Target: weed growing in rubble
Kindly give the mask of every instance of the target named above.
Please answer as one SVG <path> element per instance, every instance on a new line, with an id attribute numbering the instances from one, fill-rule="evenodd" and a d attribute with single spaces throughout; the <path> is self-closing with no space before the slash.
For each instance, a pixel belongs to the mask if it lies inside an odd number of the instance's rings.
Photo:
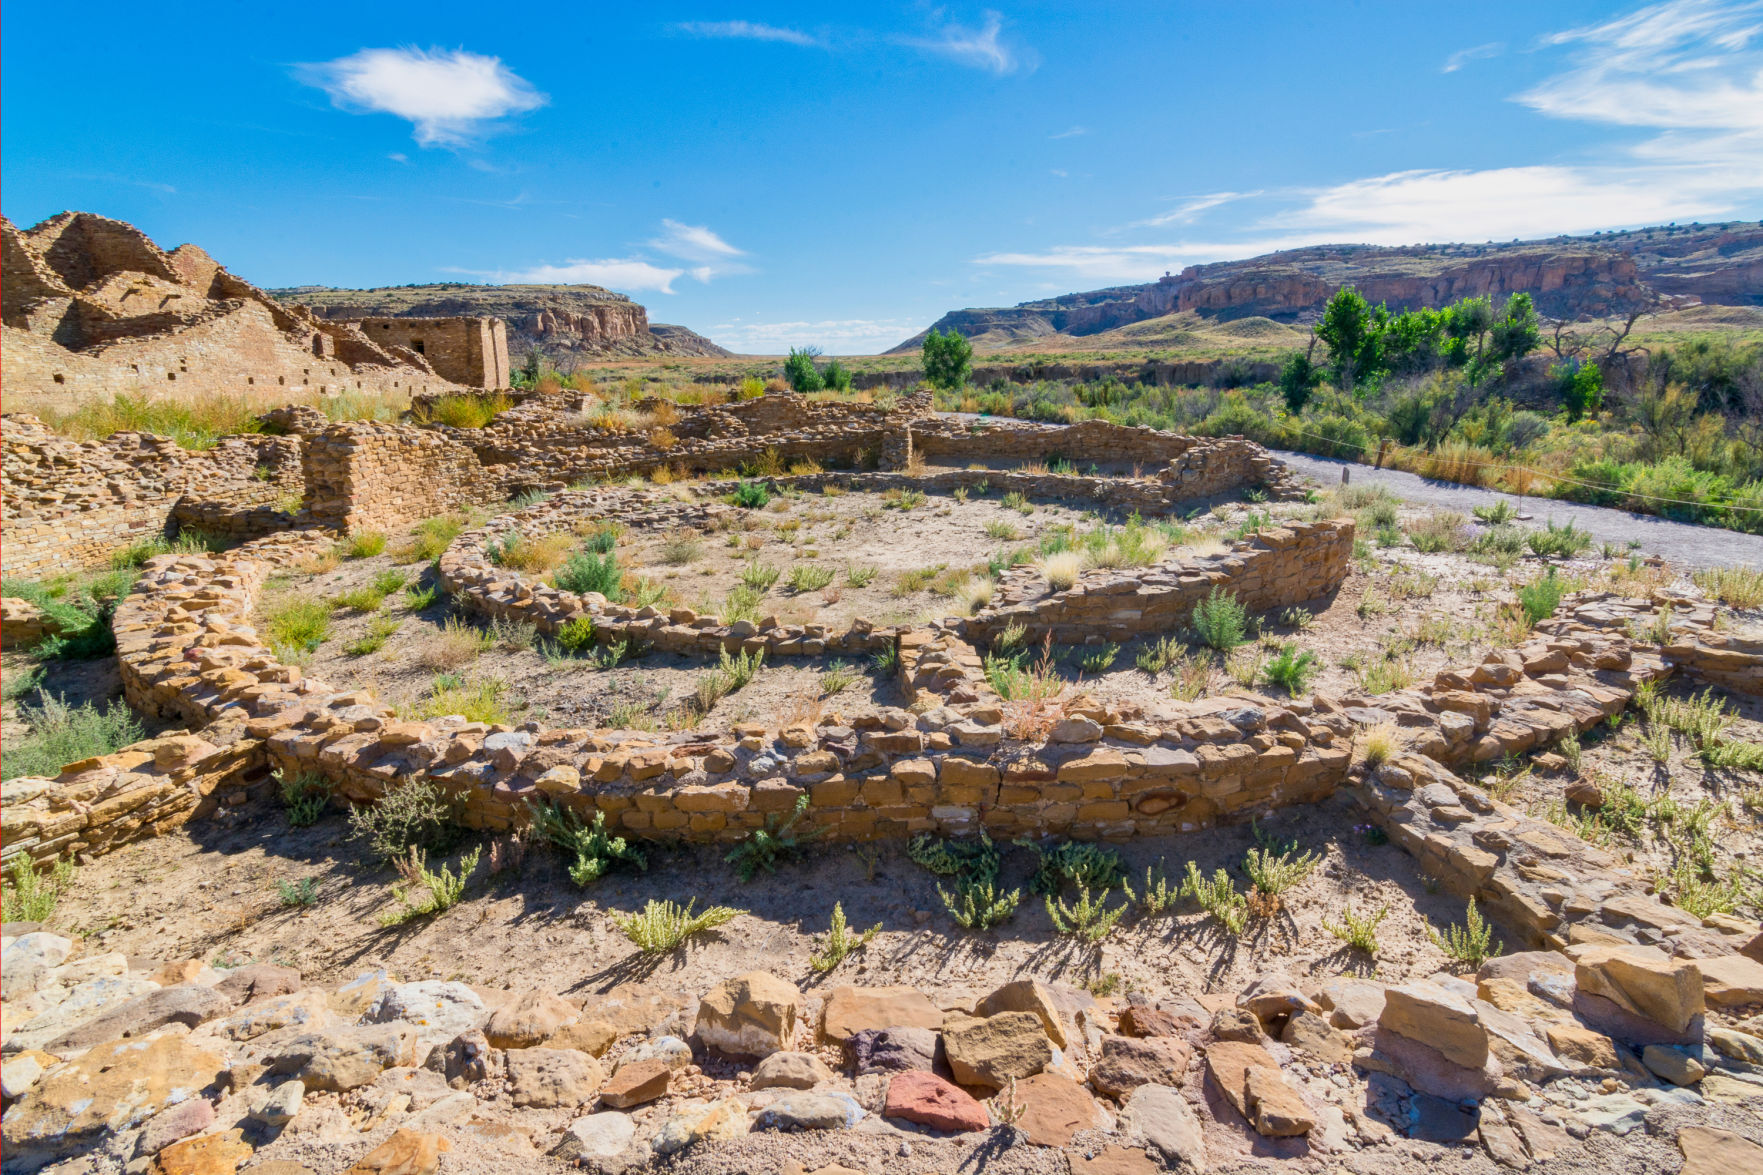
<path id="1" fill-rule="evenodd" d="M 763 593 L 770 590 L 777 582 L 781 575 L 781 569 L 762 562 L 755 558 L 745 565 L 739 575 L 744 586 L 756 592 Z"/>
<path id="2" fill-rule="evenodd" d="M 1021 889 L 1005 891 L 992 879 L 980 880 L 958 880 L 954 894 L 938 886 L 938 893 L 947 910 L 958 925 L 967 930 L 985 930 L 1009 920 L 1017 910 L 1022 897 Z"/>
<path id="3" fill-rule="evenodd" d="M 1361 759 L 1367 769 L 1375 769 L 1391 759 L 1398 748 L 1398 736 L 1394 723 L 1385 722 L 1364 729 L 1360 737 Z"/>
<path id="4" fill-rule="evenodd" d="M 1100 674 L 1110 669 L 1119 654 L 1121 646 L 1116 643 L 1107 643 L 1102 645 L 1086 649 L 1078 655 L 1078 665 L 1083 672 L 1091 674 Z"/>
<path id="5" fill-rule="evenodd" d="M 293 883 L 278 878 L 275 883 L 278 893 L 280 905 L 285 908 L 302 908 L 314 906 L 317 900 L 317 879 L 309 877 Z"/>
<path id="6" fill-rule="evenodd" d="M 987 536 L 998 541 L 1011 542 L 1021 541 L 1022 535 L 1018 527 L 1008 520 L 995 519 L 987 522 L 983 528 Z"/>
<path id="7" fill-rule="evenodd" d="M 820 678 L 820 692 L 822 697 L 831 697 L 847 689 L 857 681 L 860 675 L 857 670 L 841 660 L 834 660 Z"/>
<path id="8" fill-rule="evenodd" d="M 596 812 L 591 824 L 584 824 L 573 811 L 560 805 L 529 803 L 528 810 L 534 832 L 570 858 L 569 876 L 577 886 L 584 887 L 597 880 L 613 868 L 627 866 L 642 871 L 647 869 L 647 856 L 624 837 L 612 836 L 605 830 L 605 812 Z"/>
<path id="9" fill-rule="evenodd" d="M 618 930 L 644 954 L 666 954 L 678 948 L 690 937 L 711 930 L 745 914 L 746 910 L 714 905 L 694 915 L 695 898 L 682 907 L 670 901 L 648 900 L 641 911 L 626 914 L 612 913 L 611 919 Z"/>
<path id="10" fill-rule="evenodd" d="M 1242 644 L 1247 636 L 1247 611 L 1232 593 L 1225 592 L 1215 586 L 1206 598 L 1196 605 L 1192 615 L 1192 626 L 1204 644 L 1215 650 L 1227 652 Z"/>
<path id="11" fill-rule="evenodd" d="M 867 586 L 875 577 L 878 569 L 871 567 L 862 567 L 853 565 L 848 567 L 845 572 L 847 584 L 853 588 L 860 589 Z"/>
<path id="12" fill-rule="evenodd" d="M 1124 863 L 1116 849 L 1091 842 L 1071 841 L 1061 842 L 1045 850 L 1029 841 L 1016 841 L 1019 846 L 1031 849 L 1037 856 L 1036 870 L 1030 881 L 1030 889 L 1037 894 L 1050 895 L 1059 893 L 1066 885 L 1105 892 L 1124 883 L 1125 875 Z"/>
<path id="13" fill-rule="evenodd" d="M 1076 551 L 1061 551 L 1045 556 L 1041 562 L 1042 577 L 1049 586 L 1056 591 L 1064 591 L 1070 589 L 1083 569 L 1083 555 Z"/>
<path id="14" fill-rule="evenodd" d="M 407 777 L 391 785 L 374 805 L 355 805 L 350 811 L 349 824 L 352 838 L 365 841 L 370 853 L 381 862 L 389 863 L 407 857 L 412 849 L 447 851 L 461 835 L 454 808 L 435 783 L 416 777 Z"/>
<path id="15" fill-rule="evenodd" d="M 881 922 L 860 933 L 853 933 L 849 930 L 841 903 L 835 903 L 827 936 L 820 945 L 819 951 L 811 955 L 810 964 L 813 970 L 818 973 L 830 972 L 854 951 L 867 945 L 881 930 Z"/>
<path id="16" fill-rule="evenodd" d="M 834 568 L 811 564 L 795 564 L 791 569 L 788 585 L 791 591 L 798 593 L 817 591 L 829 585 L 837 574 Z"/>
<path id="17" fill-rule="evenodd" d="M 741 481 L 729 498 L 730 504 L 747 509 L 762 509 L 771 501 L 770 491 L 764 483 L 755 481 Z"/>
<path id="18" fill-rule="evenodd" d="M 382 649 L 389 638 L 399 630 L 402 621 L 396 617 L 382 615 L 376 617 L 371 621 L 367 632 L 360 637 L 344 645 L 344 652 L 351 656 L 367 656 Z"/>
<path id="19" fill-rule="evenodd" d="M 1285 689 L 1288 694 L 1295 696 L 1304 692 L 1320 667 L 1320 660 L 1313 651 L 1300 649 L 1295 642 L 1284 644 L 1277 656 L 1261 666 L 1261 674 L 1266 681 Z"/>
<path id="20" fill-rule="evenodd" d="M 1534 554 L 1544 557 L 1572 558 L 1591 546 L 1593 541 L 1589 532 L 1576 528 L 1571 521 L 1559 527 L 1550 518 L 1546 523 L 1546 530 L 1532 531 L 1526 536 L 1526 543 Z"/>
<path id="21" fill-rule="evenodd" d="M 580 594 L 596 592 L 615 603 L 623 602 L 625 594 L 622 587 L 623 574 L 615 553 L 596 554 L 586 551 L 572 553 L 554 575 L 555 586 L 563 591 Z"/>
<path id="22" fill-rule="evenodd" d="M 1441 932 L 1429 925 L 1428 935 L 1432 942 L 1451 959 L 1469 968 L 1478 968 L 1488 958 L 1503 953 L 1503 944 L 1492 941 L 1492 926 L 1481 917 L 1476 901 L 1471 897 L 1466 907 L 1466 921 L 1464 925 L 1453 924 Z"/>
<path id="23" fill-rule="evenodd" d="M 1128 901 L 1138 904 L 1144 917 L 1153 917 L 1161 914 L 1172 908 L 1182 897 L 1185 887 L 1180 883 L 1170 884 L 1160 864 L 1155 870 L 1150 866 L 1146 867 L 1143 889 L 1136 892 L 1130 884 L 1123 881 L 1122 885 Z"/>
<path id="24" fill-rule="evenodd" d="M 447 866 L 431 871 L 427 866 L 425 853 L 413 846 L 406 857 L 393 862 L 404 884 L 394 886 L 393 893 L 402 908 L 383 915 L 380 920 L 383 926 L 393 926 L 417 917 L 441 913 L 456 906 L 463 897 L 469 878 L 475 870 L 481 855 L 481 849 L 475 848 L 461 859 L 457 874 Z"/>
<path id="25" fill-rule="evenodd" d="M 1234 883 L 1227 872 L 1220 867 L 1209 881 L 1200 872 L 1196 864 L 1190 860 L 1187 864 L 1182 890 L 1189 896 L 1232 937 L 1240 935 L 1247 925 L 1248 905 L 1246 897 L 1237 891 Z"/>
<path id="26" fill-rule="evenodd" d="M 1519 604 L 1530 627 L 1553 615 L 1559 605 L 1564 592 L 1564 585 L 1551 566 L 1545 576 L 1519 588 L 1517 593 Z"/>
<path id="27" fill-rule="evenodd" d="M 351 559 L 370 558 L 382 554 L 387 546 L 388 538 L 383 532 L 371 531 L 359 531 L 351 534 L 346 541 L 344 548 L 345 557 Z"/>
<path id="28" fill-rule="evenodd" d="M 810 801 L 807 794 L 799 795 L 790 816 L 777 826 L 757 829 L 739 843 L 725 856 L 725 860 L 733 864 L 741 882 L 749 882 L 761 871 L 774 873 L 778 862 L 800 858 L 807 842 L 821 835 L 827 830 L 823 827 L 799 835 L 794 830 L 796 824 L 808 810 Z"/>
<path id="29" fill-rule="evenodd" d="M 291 778 L 278 771 L 278 797 L 291 827 L 305 827 L 313 825 L 321 819 L 330 800 L 331 790 L 329 782 L 322 776 L 315 773 L 302 773 Z"/>
<path id="30" fill-rule="evenodd" d="M 60 897 L 70 888 L 75 872 L 75 861 L 70 857 L 59 860 L 50 868 L 40 871 L 28 854 L 21 853 L 14 861 L 11 881 L 0 888 L 0 918 L 9 923 L 17 921 L 45 922 L 52 916 Z"/>
<path id="31" fill-rule="evenodd" d="M 1332 920 L 1324 915 L 1322 922 L 1324 928 L 1351 948 L 1373 957 L 1377 952 L 1377 927 L 1390 911 L 1386 904 L 1370 915 L 1357 914 L 1349 902 L 1344 906 L 1339 920 Z"/>
<path id="32" fill-rule="evenodd" d="M 1244 870 L 1251 883 L 1264 894 L 1277 897 L 1301 882 L 1321 860 L 1321 853 L 1301 853 L 1299 844 L 1296 840 L 1283 842 L 1261 830 L 1258 823 L 1252 822 L 1252 831 L 1258 843 L 1256 848 L 1250 849 L 1245 860 Z"/>
<path id="33" fill-rule="evenodd" d="M 1178 640 L 1170 636 L 1164 636 L 1141 648 L 1136 656 L 1135 663 L 1140 670 L 1154 676 L 1167 668 L 1185 653 L 1185 646 Z"/>
<path id="34" fill-rule="evenodd" d="M 331 608 L 321 600 L 292 598 L 265 612 L 266 627 L 273 643 L 299 649 L 312 650 L 329 638 L 331 627 Z"/>
<path id="35" fill-rule="evenodd" d="M 440 597 L 440 591 L 436 584 L 424 587 L 413 585 L 406 589 L 404 606 L 408 611 L 421 612 L 434 605 Z"/>
<path id="36" fill-rule="evenodd" d="M 98 755 L 109 754 L 145 737 L 143 726 L 124 702 L 117 698 L 104 708 L 92 702 L 69 706 L 62 697 L 44 693 L 38 706 L 19 706 L 18 717 L 31 733 L 0 740 L 0 777 L 10 779 L 22 776 L 56 777 L 63 765 Z"/>
<path id="37" fill-rule="evenodd" d="M 1763 569 L 1735 567 L 1700 569 L 1692 577 L 1697 586 L 1729 607 L 1740 610 L 1763 608 Z"/>
<path id="38" fill-rule="evenodd" d="M 1050 895 L 1043 899 L 1046 909 L 1056 933 L 1078 938 L 1092 944 L 1099 942 L 1109 934 L 1130 909 L 1129 903 L 1116 908 L 1107 908 L 1107 890 L 1093 897 L 1089 888 L 1080 884 L 1076 900 L 1070 903 Z"/>

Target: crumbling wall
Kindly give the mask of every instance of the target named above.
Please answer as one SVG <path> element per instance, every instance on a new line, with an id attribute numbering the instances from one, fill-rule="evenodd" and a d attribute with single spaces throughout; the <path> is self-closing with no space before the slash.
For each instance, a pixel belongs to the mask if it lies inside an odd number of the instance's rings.
<path id="1" fill-rule="evenodd" d="M 1022 625 L 1031 643 L 1049 635 L 1058 644 L 1127 640 L 1141 635 L 1177 632 L 1190 626 L 1194 607 L 1214 591 L 1232 595 L 1249 611 L 1265 611 L 1311 601 L 1335 591 L 1347 576 L 1356 526 L 1349 518 L 1265 528 L 1223 554 L 1187 559 L 1174 559 L 1138 570 L 1100 569 L 1084 572 L 1070 589 L 1053 592 L 1033 567 L 1012 568 L 999 578 L 991 604 L 968 621 L 968 632 L 984 640 L 1013 625 Z"/>
<path id="2" fill-rule="evenodd" d="M 125 431 L 98 442 L 75 442 L 54 434 L 30 415 L 6 415 L 0 434 L 0 523 L 6 535 L 0 549 L 5 574 L 29 576 L 101 565 L 119 548 L 191 525 L 235 538 L 259 534 L 292 521 L 281 505 L 298 501 L 303 492 L 303 443 L 300 437 L 246 435 L 224 438 L 210 450 L 185 450 L 169 438 Z"/>
<path id="3" fill-rule="evenodd" d="M 500 389 L 509 386 L 510 367 L 505 325 L 501 319 L 490 317 L 413 318 L 389 317 L 357 319 L 354 323 L 368 340 L 382 347 L 397 346 L 421 355 L 440 378 L 466 387 Z"/>
<path id="4" fill-rule="evenodd" d="M 339 531 L 384 530 L 495 498 L 501 493 L 501 480 L 488 474 L 470 448 L 451 435 L 458 430 L 432 430 L 415 426 L 346 421 L 306 439 L 303 465 L 308 516 L 314 525 Z"/>

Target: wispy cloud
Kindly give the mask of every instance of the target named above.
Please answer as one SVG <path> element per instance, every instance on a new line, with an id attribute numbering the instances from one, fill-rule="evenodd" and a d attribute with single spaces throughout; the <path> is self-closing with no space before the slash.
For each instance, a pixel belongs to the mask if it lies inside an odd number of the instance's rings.
<path id="1" fill-rule="evenodd" d="M 981 27 L 975 28 L 952 22 L 945 25 L 931 38 L 902 38 L 903 44 L 1002 76 L 1022 70 L 1032 70 L 1038 62 L 1033 54 L 1007 46 L 1003 39 L 1003 18 L 997 11 L 986 11 Z"/>
<path id="2" fill-rule="evenodd" d="M 1133 223 L 1130 227 L 1159 227 L 1174 224 L 1189 224 L 1198 218 L 1202 213 L 1225 204 L 1263 195 L 1260 191 L 1244 193 L 1226 191 L 1188 198 L 1169 211 L 1154 217 Z"/>
<path id="3" fill-rule="evenodd" d="M 1090 129 L 1080 125 L 1076 125 L 1064 131 L 1050 135 L 1048 139 L 1057 140 L 1081 136 L 1088 134 Z"/>
<path id="4" fill-rule="evenodd" d="M 1026 268 L 1058 270 L 1087 281 L 1103 282 L 1148 280 L 1162 270 L 1176 271 L 1188 265 L 1227 259 L 1281 247 L 1281 243 L 1259 242 L 1177 242 L 1166 244 L 1103 246 L 1064 245 L 1037 252 L 996 252 L 974 257 L 974 264 Z"/>
<path id="5" fill-rule="evenodd" d="M 624 291 L 648 291 L 673 294 L 672 283 L 686 273 L 684 268 L 658 266 L 640 257 L 602 259 L 571 259 L 560 265 L 547 264 L 512 272 L 455 270 L 489 278 L 498 284 L 515 283 L 565 284 L 587 283 Z"/>
<path id="6" fill-rule="evenodd" d="M 302 80 L 326 91 L 339 108 L 360 112 L 388 113 L 413 123 L 416 140 L 421 146 L 460 145 L 486 132 L 494 119 L 543 106 L 548 99 L 495 58 L 458 50 L 366 49 L 331 62 L 300 65 L 296 71 Z"/>
<path id="7" fill-rule="evenodd" d="M 674 25 L 675 29 L 690 36 L 718 39 L 740 39 L 784 43 L 805 47 L 823 47 L 825 43 L 820 38 L 800 30 L 743 20 L 732 20 L 716 22 L 681 22 Z"/>
<path id="8" fill-rule="evenodd" d="M 792 347 L 815 346 L 830 354 L 873 354 L 892 346 L 924 328 L 926 323 L 897 319 L 852 319 L 815 321 L 747 322 L 739 319 L 711 327 L 707 333 L 714 341 L 734 351 L 751 354 L 782 354 Z"/>
<path id="9" fill-rule="evenodd" d="M 1506 50 L 1505 42 L 1491 42 L 1455 51 L 1449 56 L 1442 67 L 1441 72 L 1446 73 L 1458 72 L 1468 63 L 1475 60 L 1490 59 L 1498 56 Z"/>
<path id="10" fill-rule="evenodd" d="M 739 259 L 747 254 L 707 227 L 664 218 L 659 234 L 644 243 L 648 249 L 684 264 L 657 262 L 639 249 L 624 257 L 567 260 L 561 264 L 546 263 L 515 271 L 448 270 L 485 278 L 496 283 L 587 283 L 624 291 L 645 291 L 675 294 L 673 282 L 686 275 L 705 284 L 718 277 L 753 271 Z"/>
<path id="11" fill-rule="evenodd" d="M 695 279 L 706 283 L 718 276 L 752 272 L 751 267 L 736 259 L 747 255 L 706 226 L 694 226 L 670 219 L 663 219 L 661 234 L 647 242 L 650 247 L 671 257 L 698 263 L 688 271 Z"/>

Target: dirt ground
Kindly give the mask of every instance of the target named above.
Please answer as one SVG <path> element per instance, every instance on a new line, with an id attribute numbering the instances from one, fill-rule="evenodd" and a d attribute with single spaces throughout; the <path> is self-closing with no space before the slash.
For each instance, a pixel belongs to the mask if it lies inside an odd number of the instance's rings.
<path id="1" fill-rule="evenodd" d="M 294 829 L 273 805 L 251 805 L 178 836 L 128 846 L 83 868 L 54 917 L 56 929 L 95 938 L 100 948 L 142 958 L 273 962 L 294 966 L 323 984 L 339 983 L 370 967 L 387 967 L 407 979 L 444 978 L 513 989 L 538 983 L 581 996 L 630 980 L 698 991 L 730 975 L 761 968 L 810 984 L 818 981 L 807 962 L 838 901 L 854 929 L 881 924 L 879 937 L 830 975 L 825 982 L 910 983 L 929 990 L 974 989 L 978 995 L 1018 975 L 1036 975 L 1118 992 L 1141 991 L 1159 997 L 1238 989 L 1259 974 L 1283 970 L 1299 978 L 1371 973 L 1389 981 L 1432 974 L 1447 963 L 1425 934 L 1426 925 L 1462 920 L 1461 904 L 1431 890 L 1399 848 L 1367 838 L 1354 807 L 1342 796 L 1321 805 L 1278 813 L 1261 828 L 1322 856 L 1279 913 L 1233 939 L 1190 902 L 1155 918 L 1131 918 L 1096 949 L 1055 934 L 1041 899 L 1025 888 L 1035 857 L 1030 849 L 1004 845 L 1003 882 L 1025 890 L 1016 917 L 991 933 L 963 932 L 943 909 L 936 877 L 908 859 L 902 845 L 810 846 L 804 858 L 742 885 L 718 848 L 650 846 L 647 872 L 614 872 L 586 890 L 576 889 L 557 856 L 535 845 L 520 872 L 491 876 L 485 855 L 463 903 L 444 915 L 385 930 L 377 919 L 394 906 L 391 870 L 368 864 L 340 812 L 307 829 Z M 614 928 L 608 913 L 639 908 L 650 898 L 730 905 L 750 912 L 672 956 L 646 960 Z M 1246 890 L 1240 866 L 1255 841 L 1250 827 L 1238 827 L 1122 845 L 1129 884 L 1141 890 L 1147 866 L 1178 880 L 1191 858 L 1207 876 L 1225 866 Z M 1349 904 L 1362 915 L 1387 906 L 1375 959 L 1352 951 L 1323 928 Z M 295 883 L 315 879 L 318 901 L 309 909 L 282 907 L 277 882 Z M 475 834 L 450 855 L 455 861 L 476 841 Z"/>

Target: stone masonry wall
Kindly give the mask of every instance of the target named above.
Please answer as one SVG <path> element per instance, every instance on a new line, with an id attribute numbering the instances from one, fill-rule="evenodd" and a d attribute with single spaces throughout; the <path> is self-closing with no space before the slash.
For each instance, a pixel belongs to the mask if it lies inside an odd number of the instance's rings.
<path id="1" fill-rule="evenodd" d="M 117 433 L 100 442 L 74 442 L 50 432 L 30 415 L 7 415 L 0 431 L 0 522 L 6 533 L 0 548 L 5 574 L 27 576 L 102 564 L 114 550 L 188 524 L 235 537 L 260 532 L 293 521 L 275 505 L 303 493 L 302 438 L 252 435 L 223 438 L 212 450 L 184 450 L 168 438 L 132 432 Z"/>
<path id="2" fill-rule="evenodd" d="M 420 354 L 440 378 L 465 387 L 499 389 L 509 386 L 510 367 L 505 324 L 501 319 L 489 317 L 407 318 L 364 318 L 354 323 L 370 341 L 382 346 L 395 345 Z"/>
<path id="3" fill-rule="evenodd" d="M 1225 553 L 1190 559 L 1172 560 L 1144 570 L 1098 569 L 1084 572 L 1069 590 L 1051 591 L 1036 568 L 1025 566 L 1008 570 L 998 581 L 992 604 L 968 621 L 967 632 L 984 641 L 1012 625 L 1022 625 L 1031 644 L 1049 635 L 1059 644 L 1126 640 L 1145 634 L 1177 632 L 1189 626 L 1195 605 L 1215 590 L 1233 595 L 1253 613 L 1299 604 L 1331 593 L 1345 580 L 1352 552 L 1355 524 L 1349 518 L 1268 528 Z"/>

